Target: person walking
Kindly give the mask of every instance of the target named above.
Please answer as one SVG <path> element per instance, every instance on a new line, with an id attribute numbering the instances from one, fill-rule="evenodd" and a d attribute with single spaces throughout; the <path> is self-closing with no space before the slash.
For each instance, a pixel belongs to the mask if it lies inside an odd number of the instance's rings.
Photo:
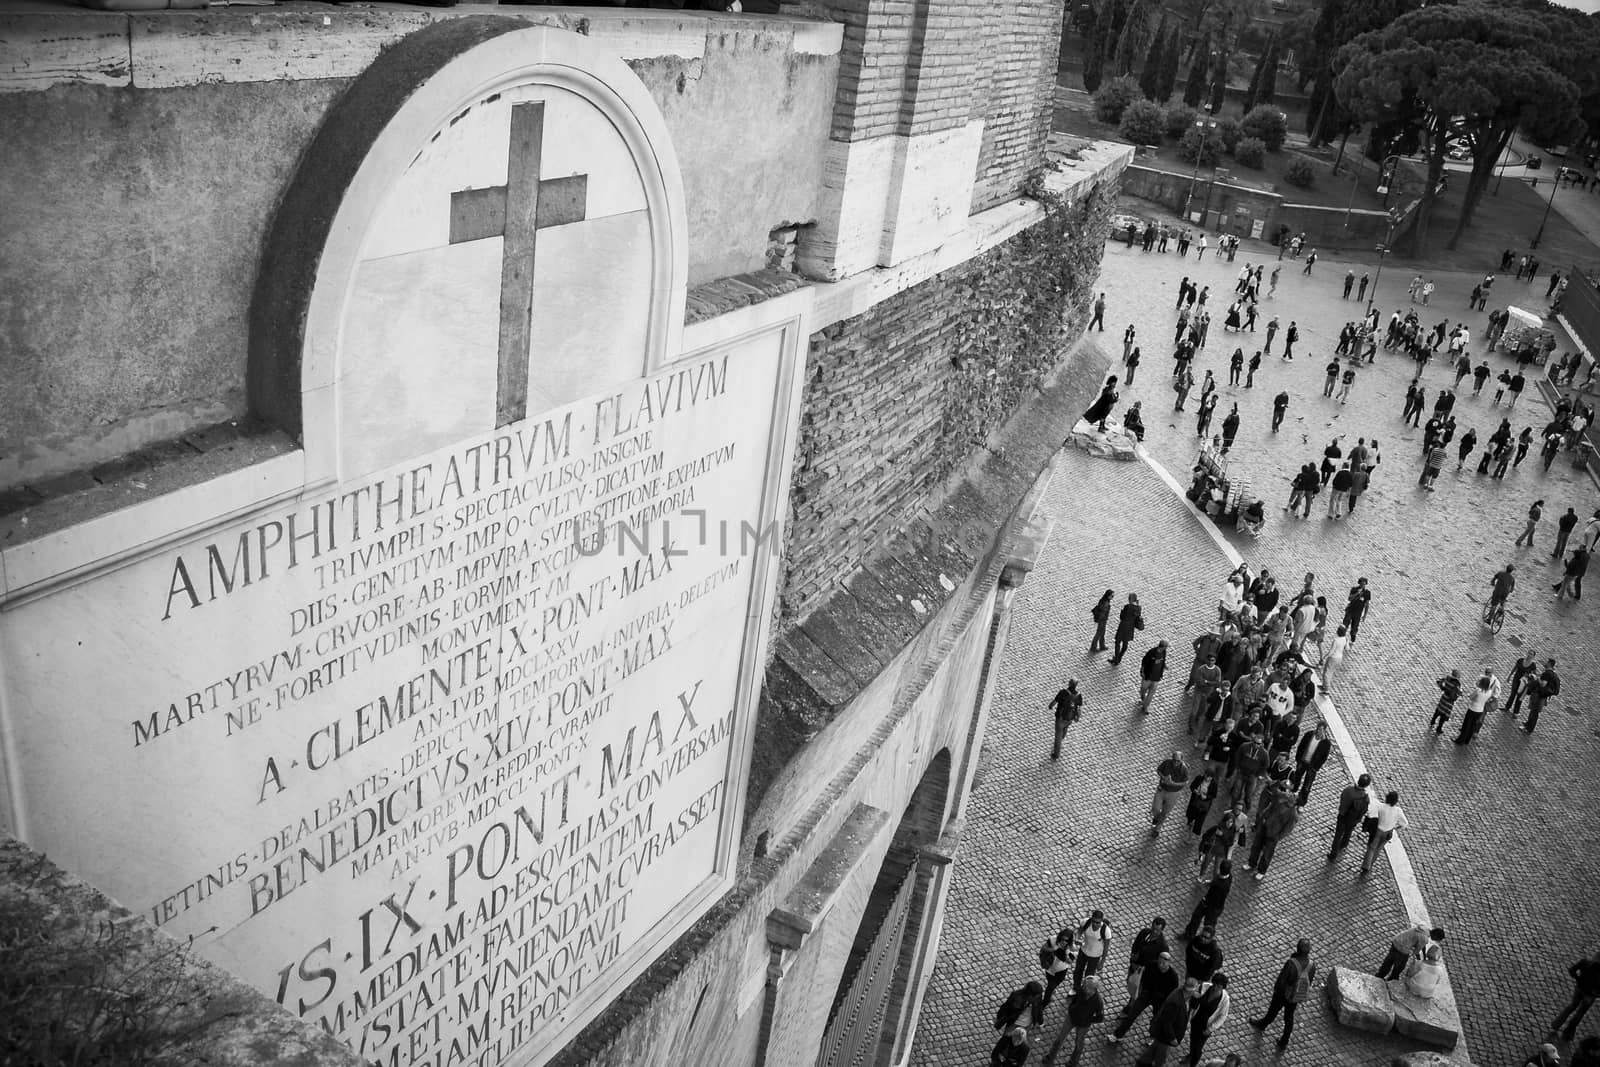
<path id="1" fill-rule="evenodd" d="M 1349 590 L 1342 620 L 1343 626 L 1349 630 L 1349 643 L 1352 647 L 1357 640 L 1361 626 L 1369 614 L 1372 597 L 1367 577 L 1359 577 L 1356 584 Z"/>
<path id="2" fill-rule="evenodd" d="M 1030 981 L 1008 995 L 998 1008 L 992 1028 L 1002 1033 L 1018 1025 L 1026 1015 L 1030 1022 L 1023 1025 L 1037 1026 L 1042 1024 L 1044 1014 L 1043 999 L 1044 985 L 1038 981 Z"/>
<path id="3" fill-rule="evenodd" d="M 1105 1019 L 1105 1004 L 1098 977 L 1091 974 L 1084 977 L 1082 985 L 1068 1003 L 1067 1012 L 1067 1026 L 1071 1029 L 1073 1040 L 1073 1049 L 1068 1062 L 1068 1067 L 1075 1067 L 1080 1061 L 1088 1030 Z"/>
<path id="4" fill-rule="evenodd" d="M 1277 1043 L 1279 1050 L 1287 1047 L 1294 1028 L 1295 1013 L 1298 1005 L 1310 999 L 1317 967 L 1311 958 L 1311 942 L 1307 939 L 1299 939 L 1293 954 L 1286 961 L 1275 980 L 1266 1016 L 1250 1020 L 1250 1025 L 1259 1031 L 1263 1031 L 1275 1021 L 1281 1012 L 1284 1018 L 1283 1032 Z"/>
<path id="5" fill-rule="evenodd" d="M 1323 691 L 1331 693 L 1333 679 L 1342 666 L 1350 642 L 1347 625 L 1342 624 L 1337 627 L 1336 632 L 1325 652 L 1321 666 L 1322 686 Z"/>
<path id="6" fill-rule="evenodd" d="M 1567 560 L 1562 578 L 1552 588 L 1560 600 L 1570 592 L 1574 600 L 1581 599 L 1581 583 L 1591 557 L 1591 551 L 1584 545 L 1580 543 Z"/>
<path id="7" fill-rule="evenodd" d="M 1336 358 L 1327 363 L 1323 396 L 1332 397 L 1339 378 L 1340 363 Z"/>
<path id="8" fill-rule="evenodd" d="M 1232 405 L 1230 413 L 1222 420 L 1222 451 L 1225 455 L 1231 450 L 1239 428 L 1240 416 L 1237 403 Z"/>
<path id="9" fill-rule="evenodd" d="M 1263 794 L 1250 854 L 1244 866 L 1246 870 L 1255 869 L 1255 880 L 1265 880 L 1279 842 L 1293 830 L 1298 818 L 1298 811 L 1294 796 L 1287 784 L 1274 782 Z"/>
<path id="10" fill-rule="evenodd" d="M 1336 520 L 1341 518 L 1348 498 L 1353 479 L 1350 463 L 1346 460 L 1339 467 L 1330 480 L 1327 514 L 1329 519 Z"/>
<path id="11" fill-rule="evenodd" d="M 1428 725 L 1437 734 L 1442 735 L 1444 725 L 1451 717 L 1454 706 L 1461 693 L 1461 682 L 1458 670 L 1452 669 L 1450 674 L 1436 680 L 1436 685 L 1441 692 Z"/>
<path id="12" fill-rule="evenodd" d="M 1354 365 L 1345 368 L 1341 376 L 1340 387 L 1336 397 L 1341 405 L 1346 404 L 1355 383 L 1357 375 Z"/>
<path id="13" fill-rule="evenodd" d="M 1197 437 L 1204 438 L 1209 430 L 1211 421 L 1217 402 L 1217 395 L 1213 393 L 1208 395 L 1204 395 L 1197 413 Z"/>
<path id="14" fill-rule="evenodd" d="M 1109 661 L 1112 665 L 1120 664 L 1135 633 L 1144 629 L 1142 610 L 1136 594 L 1130 593 L 1127 601 L 1120 610 L 1118 623 L 1114 635 L 1113 655 Z"/>
<path id="15" fill-rule="evenodd" d="M 1189 1058 L 1189 1067 L 1200 1067 L 1203 1049 L 1210 1037 L 1220 1031 L 1231 1015 L 1231 1000 L 1228 993 L 1229 978 L 1225 973 L 1218 971 L 1211 978 L 1209 982 L 1203 983 L 1191 1020 Z"/>
<path id="16" fill-rule="evenodd" d="M 1101 292 L 1093 304 L 1093 315 L 1086 329 L 1094 329 L 1098 327 L 1100 332 L 1104 332 L 1104 316 L 1106 304 L 1105 293 Z"/>
<path id="17" fill-rule="evenodd" d="M 1026 1029 L 1019 1026 L 1002 1033 L 991 1051 L 991 1067 L 1023 1067 L 1031 1050 L 1031 1043 Z"/>
<path id="18" fill-rule="evenodd" d="M 1551 555 L 1551 559 L 1560 559 L 1564 554 L 1572 531 L 1577 525 L 1578 517 L 1573 507 L 1569 507 L 1565 513 L 1559 517 L 1557 524 L 1557 539 L 1555 547 Z"/>
<path id="19" fill-rule="evenodd" d="M 1058 986 L 1071 975 L 1077 952 L 1075 935 L 1072 927 L 1067 927 L 1041 944 L 1039 951 L 1039 963 L 1045 978 L 1045 987 L 1042 1002 L 1047 1009 Z"/>
<path id="20" fill-rule="evenodd" d="M 1333 843 L 1327 858 L 1330 863 L 1347 847 L 1355 827 L 1361 823 L 1366 816 L 1371 802 L 1370 789 L 1372 782 L 1370 774 L 1362 773 L 1355 783 L 1342 790 L 1339 798 Z"/>
<path id="21" fill-rule="evenodd" d="M 1273 400 L 1273 412 L 1271 428 L 1273 433 L 1279 432 L 1290 401 L 1290 397 L 1288 391 L 1282 391 Z"/>
<path id="22" fill-rule="evenodd" d="M 1570 1002 L 1557 1016 L 1549 1029 L 1559 1032 L 1564 1039 L 1570 1041 L 1575 1038 L 1577 1029 L 1600 994 L 1600 956 L 1588 959 L 1579 959 L 1567 969 L 1574 982 L 1574 991 Z"/>
<path id="23" fill-rule="evenodd" d="M 1157 768 L 1158 782 L 1152 798 L 1150 837 L 1158 836 L 1161 825 L 1177 802 L 1180 794 L 1187 787 L 1189 780 L 1189 771 L 1179 750 L 1174 750 L 1169 758 L 1161 762 Z"/>
<path id="24" fill-rule="evenodd" d="M 1088 650 L 1090 655 L 1105 650 L 1109 647 L 1106 642 L 1106 629 L 1110 617 L 1114 595 L 1114 590 L 1107 589 L 1091 610 L 1091 616 L 1095 624 L 1095 632 Z"/>
<path id="25" fill-rule="evenodd" d="M 1126 384 L 1130 386 L 1134 384 L 1136 373 L 1142 359 L 1141 351 L 1139 347 L 1135 345 L 1127 361 Z"/>
<path id="26" fill-rule="evenodd" d="M 1153 967 L 1161 955 L 1170 951 L 1166 936 L 1166 924 L 1164 918 L 1156 915 L 1151 923 L 1137 933 L 1130 947 L 1129 971 L 1126 984 L 1128 998 L 1133 999 L 1137 994 L 1139 980 L 1145 969 Z"/>
<path id="27" fill-rule="evenodd" d="M 1547 658 L 1544 669 L 1529 689 L 1529 712 L 1522 728 L 1525 733 L 1530 734 L 1534 733 L 1541 714 L 1548 700 L 1560 693 L 1561 681 L 1556 671 L 1554 658 Z"/>
<path id="28" fill-rule="evenodd" d="M 1331 754 L 1332 743 L 1328 724 L 1324 721 L 1318 723 L 1314 729 L 1302 736 L 1295 750 L 1295 767 L 1290 779 L 1290 787 L 1298 791 L 1296 807 L 1304 807 L 1308 802 L 1315 780 Z"/>
<path id="29" fill-rule="evenodd" d="M 1302 274 L 1306 276 L 1310 275 L 1317 258 L 1317 251 L 1313 248 L 1305 260 Z"/>
<path id="30" fill-rule="evenodd" d="M 1292 319 L 1285 332 L 1285 341 L 1283 357 L 1284 362 L 1294 360 L 1293 351 L 1294 345 L 1298 342 L 1300 334 L 1296 322 Z"/>
<path id="31" fill-rule="evenodd" d="M 1513 719 L 1517 716 L 1522 700 L 1529 692 L 1531 686 L 1536 684 L 1540 670 L 1539 662 L 1532 649 L 1527 649 L 1516 661 L 1508 676 L 1510 689 L 1505 704 L 1507 711 Z"/>
<path id="32" fill-rule="evenodd" d="M 1500 692 L 1500 684 L 1498 679 L 1490 669 L 1486 667 L 1474 687 L 1463 717 L 1462 725 L 1454 741 L 1457 746 L 1470 744 L 1480 729 L 1484 719 L 1497 705 Z"/>
<path id="33" fill-rule="evenodd" d="M 1270 355 L 1270 350 L 1274 339 L 1279 329 L 1279 322 L 1277 317 L 1273 316 L 1269 321 L 1266 327 L 1265 334 L 1265 343 L 1263 350 L 1265 354 Z"/>
<path id="34" fill-rule="evenodd" d="M 1469 428 L 1458 441 L 1458 461 L 1457 470 L 1461 471 L 1477 442 L 1478 437 L 1475 429 Z"/>
<path id="35" fill-rule="evenodd" d="M 1544 501 L 1540 499 L 1535 501 L 1529 510 L 1524 530 L 1517 538 L 1514 544 L 1519 547 L 1525 543 L 1531 548 L 1533 544 L 1533 534 L 1542 516 Z"/>
<path id="36" fill-rule="evenodd" d="M 1430 944 L 1441 943 L 1445 940 L 1446 932 L 1442 927 L 1430 927 L 1425 924 L 1416 924 L 1394 936 L 1385 957 L 1375 973 L 1378 978 L 1387 981 L 1399 979 L 1412 959 L 1421 958 Z"/>
<path id="37" fill-rule="evenodd" d="M 1123 340 L 1123 347 L 1122 362 L 1126 364 L 1133 349 L 1136 336 L 1136 329 L 1134 325 L 1130 324 L 1125 329 Z"/>
<path id="38" fill-rule="evenodd" d="M 1238 386 L 1242 377 L 1245 360 L 1242 348 L 1236 347 L 1235 353 L 1230 358 L 1229 386 Z"/>
<path id="39" fill-rule="evenodd" d="M 1399 803 L 1399 792 L 1391 789 L 1385 796 L 1384 801 L 1375 805 L 1368 819 L 1372 820 L 1368 843 L 1360 873 L 1364 876 L 1369 874 L 1378 857 L 1399 830 L 1408 827 L 1409 823 Z"/>
<path id="40" fill-rule="evenodd" d="M 1353 270 L 1347 270 L 1343 285 L 1342 298 L 1348 300 L 1355 283 L 1355 275 Z"/>
<path id="41" fill-rule="evenodd" d="M 1261 365 L 1262 359 L 1262 354 L 1261 350 L 1257 350 L 1251 357 L 1248 363 L 1245 384 L 1245 388 L 1252 389 L 1254 378 Z"/>
<path id="42" fill-rule="evenodd" d="M 1364 272 L 1361 276 L 1359 282 L 1357 296 L 1358 302 L 1365 299 L 1365 295 L 1369 284 L 1369 275 Z"/>
<path id="43" fill-rule="evenodd" d="M 1113 936 L 1111 925 L 1101 909 L 1094 909 L 1091 914 L 1078 929 L 1077 938 L 1079 950 L 1073 971 L 1074 991 L 1082 991 L 1087 978 L 1098 974 L 1107 956 Z"/>
<path id="44" fill-rule="evenodd" d="M 1119 1043 L 1145 1009 L 1161 1005 L 1176 991 L 1180 989 L 1180 981 L 1173 964 L 1170 952 L 1163 951 L 1152 966 L 1142 968 L 1139 976 L 1137 993 L 1128 1003 L 1120 1014 L 1116 1028 L 1106 1038 L 1108 1043 Z"/>
<path id="45" fill-rule="evenodd" d="M 1069 728 L 1081 718 L 1082 697 L 1077 687 L 1077 679 L 1069 679 L 1065 688 L 1059 690 L 1048 706 L 1053 712 L 1054 738 L 1050 757 L 1053 761 L 1059 760 L 1062 742 Z"/>
<path id="46" fill-rule="evenodd" d="M 1163 639 L 1145 653 L 1141 661 L 1141 677 L 1138 701 L 1141 713 L 1148 714 L 1151 700 L 1158 684 L 1165 674 L 1168 642 Z"/>
<path id="47" fill-rule="evenodd" d="M 1181 1045 L 1187 1033 L 1199 993 L 1199 981 L 1192 976 L 1185 979 L 1182 987 L 1171 993 L 1153 1012 L 1150 1025 L 1150 1044 L 1135 1062 L 1136 1067 L 1165 1067 L 1169 1055 Z"/>
<path id="48" fill-rule="evenodd" d="M 1199 900 L 1181 937 L 1192 940 L 1202 928 L 1214 930 L 1224 909 L 1231 890 L 1233 881 L 1231 860 L 1223 859 L 1217 866 L 1216 874 L 1208 881 L 1201 880 L 1206 887 Z M 1220 963 L 1220 950 L 1217 957 Z"/>

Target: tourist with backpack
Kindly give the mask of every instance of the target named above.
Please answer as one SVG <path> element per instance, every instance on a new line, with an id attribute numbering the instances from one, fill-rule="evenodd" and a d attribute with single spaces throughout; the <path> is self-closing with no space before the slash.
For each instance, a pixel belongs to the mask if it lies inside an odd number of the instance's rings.
<path id="1" fill-rule="evenodd" d="M 1077 679 L 1069 679 L 1066 687 L 1058 692 L 1049 705 L 1053 710 L 1054 726 L 1054 741 L 1051 753 L 1051 760 L 1058 760 L 1060 756 L 1061 746 L 1069 727 L 1080 720 L 1083 700 L 1077 688 Z"/>
<path id="2" fill-rule="evenodd" d="M 1060 931 L 1053 939 L 1048 939 L 1039 947 L 1039 962 L 1046 982 L 1041 1005 L 1047 1008 L 1057 987 L 1071 974 L 1078 951 L 1073 930 L 1069 927 Z"/>
<path id="3" fill-rule="evenodd" d="M 1136 934 L 1131 946 L 1127 984 L 1128 997 L 1133 998 L 1137 996 L 1141 977 L 1144 970 L 1154 965 L 1161 955 L 1169 950 L 1166 938 L 1166 922 L 1161 916 L 1152 918 L 1151 923 Z"/>
<path id="4" fill-rule="evenodd" d="M 1073 970 L 1074 991 L 1082 990 L 1085 977 L 1097 974 L 1105 961 L 1113 935 L 1112 928 L 1102 910 L 1096 908 L 1090 916 L 1077 930 L 1078 955 Z"/>
<path id="5" fill-rule="evenodd" d="M 1274 984 L 1271 998 L 1266 1016 L 1250 1020 L 1250 1025 L 1259 1031 L 1263 1031 L 1276 1020 L 1281 1011 L 1284 1018 L 1283 1032 L 1277 1043 L 1279 1050 L 1287 1047 L 1293 1031 L 1295 1014 L 1298 1005 L 1311 999 L 1317 965 L 1311 960 L 1311 942 L 1306 939 L 1300 939 L 1295 951 L 1285 962 Z"/>

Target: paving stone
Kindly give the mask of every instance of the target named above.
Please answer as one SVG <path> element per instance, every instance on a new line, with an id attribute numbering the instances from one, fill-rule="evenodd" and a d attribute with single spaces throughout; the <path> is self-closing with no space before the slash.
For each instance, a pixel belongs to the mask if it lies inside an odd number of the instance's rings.
<path id="1" fill-rule="evenodd" d="M 1340 1023 L 1345 1026 L 1370 1032 L 1388 1034 L 1393 1028 L 1395 1020 L 1388 983 L 1374 975 L 1344 967 L 1329 968 L 1327 987 L 1331 1005 Z"/>
<path id="2" fill-rule="evenodd" d="M 1276 296 L 1264 301 L 1260 327 L 1275 313 L 1303 331 L 1295 362 L 1281 362 L 1282 331 L 1250 389 L 1222 384 L 1217 422 L 1237 401 L 1243 421 L 1229 467 L 1270 505 L 1260 540 L 1225 534 L 1256 568 L 1268 567 L 1288 585 L 1313 570 L 1336 613 L 1357 576 L 1371 578 L 1374 609 L 1331 689 L 1340 713 L 1378 784 L 1399 789 L 1412 826 L 1401 835 L 1433 921 L 1448 928 L 1449 968 L 1473 1060 L 1486 1065 L 1520 1063 L 1572 991 L 1565 965 L 1600 945 L 1600 821 L 1594 818 L 1600 733 L 1590 710 L 1600 689 L 1599 597 L 1554 601 L 1553 520 L 1571 504 L 1585 517 L 1600 504 L 1594 484 L 1563 457 L 1546 473 L 1533 454 L 1501 482 L 1447 466 L 1433 495 L 1416 490 L 1421 434 L 1398 419 L 1414 364 L 1384 351 L 1363 371 L 1348 406 L 1321 396 L 1322 374 L 1341 324 L 1365 308 L 1338 298 L 1345 267 L 1324 259 L 1309 279 L 1286 259 Z M 942 948 L 910 1061 L 927 1067 L 981 1063 L 993 1038 L 984 1023 L 1001 996 L 1037 973 L 1032 951 L 1045 933 L 1103 906 L 1120 922 L 1107 985 L 1110 1011 L 1120 1008 L 1128 942 L 1153 913 L 1183 923 L 1196 899 L 1192 839 L 1177 819 L 1149 839 L 1147 813 L 1155 763 L 1185 737 L 1175 698 L 1189 664 L 1187 641 L 1212 618 L 1225 564 L 1197 520 L 1140 465 L 1099 463 L 1072 451 L 1045 502 L 1058 527 L 1017 599 L 986 738 L 994 763 L 968 807 L 968 832 L 955 865 Z M 1329 764 L 1266 881 L 1240 878 L 1221 924 L 1236 1018 L 1207 1046 L 1207 1056 L 1238 1050 L 1252 1063 L 1369 1067 L 1416 1048 L 1416 1039 L 1344 1029 L 1322 997 L 1302 1010 L 1293 1043 L 1280 1059 L 1243 1022 L 1264 1007 L 1271 980 L 1299 933 L 1313 938 L 1319 961 L 1375 968 L 1393 935 L 1409 923 L 1384 860 L 1367 880 L 1356 878 L 1356 857 L 1324 861 L 1342 771 Z M 1234 346 L 1253 352 L 1263 338 L 1219 329 L 1238 268 L 1263 256 L 1250 244 L 1233 264 L 1108 247 L 1100 287 L 1108 291 L 1108 336 L 1134 322 L 1143 356 L 1137 384 L 1123 389 L 1123 402 L 1145 401 L 1145 452 L 1186 485 L 1198 442 L 1192 413 L 1170 413 L 1171 298 L 1182 273 L 1212 287 L 1215 322 L 1195 373 L 1211 368 L 1223 384 Z M 1502 676 L 1526 648 L 1555 657 L 1565 685 L 1531 737 L 1499 712 L 1469 748 L 1424 731 L 1439 675 L 1491 666 Z M 1337 434 L 1381 440 L 1381 466 L 1353 517 L 1335 522 L 1324 517 L 1325 494 L 1308 521 L 1281 513 L 1291 473 Z M 1104 588 L 1139 591 L 1148 625 L 1120 667 L 1086 656 L 1092 603 Z M 1048 700 L 1067 676 L 1079 677 L 1087 706 L 1058 763 L 1048 760 Z M 1423 322 L 1464 321 L 1480 339 L 1487 314 L 1464 310 L 1474 276 L 1423 271 L 1438 287 Z M 1168 674 L 1147 718 L 1132 711 L 1138 657 L 1159 636 L 1173 642 Z M 1511 559 L 1522 576 L 1503 631 L 1493 636 L 1478 621 L 1489 576 Z M 1099 1027 L 1086 1050 L 1085 1066 L 1128 1063 L 1148 1030 L 1142 1020 L 1122 1045 L 1105 1046 Z M 1483 439 L 1506 410 L 1468 392 L 1456 405 L 1459 433 L 1475 426 Z M 1389 261 L 1375 302 L 1384 314 L 1406 304 L 1405 285 L 1417 268 Z M 1533 550 L 1512 545 L 1535 498 L 1547 505 Z M 1527 393 L 1512 414 L 1514 428 L 1543 425 L 1550 413 Z M 1529 288 L 1502 274 L 1489 308 L 1524 300 Z M 1293 396 L 1282 431 L 1270 433 L 1271 399 L 1282 388 Z M 1051 1047 L 1064 1009 L 1053 1003 L 1037 1046 Z M 1422 374 L 1433 396 L 1451 380 L 1437 359 Z"/>
<path id="3" fill-rule="evenodd" d="M 1441 1053 L 1430 1051 L 1418 1051 L 1399 1056 L 1390 1061 L 1390 1067 L 1467 1067 L 1462 1060 Z"/>

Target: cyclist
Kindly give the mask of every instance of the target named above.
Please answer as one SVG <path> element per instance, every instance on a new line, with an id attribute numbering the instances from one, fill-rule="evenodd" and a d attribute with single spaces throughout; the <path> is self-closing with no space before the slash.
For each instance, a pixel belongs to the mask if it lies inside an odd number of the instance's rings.
<path id="1" fill-rule="evenodd" d="M 1491 613 L 1504 610 L 1504 606 L 1515 587 L 1514 564 L 1508 563 L 1504 569 L 1496 573 L 1491 580 L 1492 591 L 1489 608 Z"/>

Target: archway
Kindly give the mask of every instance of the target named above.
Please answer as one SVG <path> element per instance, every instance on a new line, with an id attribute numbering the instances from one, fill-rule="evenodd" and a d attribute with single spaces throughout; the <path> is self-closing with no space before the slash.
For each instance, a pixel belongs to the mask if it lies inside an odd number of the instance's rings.
<path id="1" fill-rule="evenodd" d="M 931 761 L 905 809 L 877 875 L 838 984 L 816 1060 L 818 1067 L 863 1067 L 895 1063 L 907 1040 L 908 1000 L 915 989 L 938 910 L 931 906 L 937 897 L 944 859 L 932 850 L 940 838 L 949 796 L 951 756 L 944 748 Z"/>

